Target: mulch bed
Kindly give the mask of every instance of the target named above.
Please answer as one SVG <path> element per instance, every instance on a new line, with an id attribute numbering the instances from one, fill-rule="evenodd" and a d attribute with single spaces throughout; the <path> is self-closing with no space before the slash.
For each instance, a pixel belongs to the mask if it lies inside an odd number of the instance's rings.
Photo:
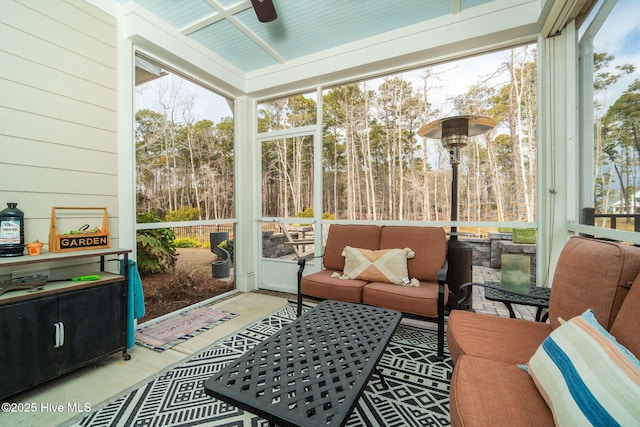
<path id="1" fill-rule="evenodd" d="M 178 250 L 178 261 L 173 269 L 165 273 L 145 274 L 141 276 L 145 300 L 145 316 L 137 320 L 139 324 L 203 301 L 235 289 L 233 278 L 223 279 L 215 279 L 211 277 L 211 261 L 215 258 L 208 249 L 182 248 Z"/>

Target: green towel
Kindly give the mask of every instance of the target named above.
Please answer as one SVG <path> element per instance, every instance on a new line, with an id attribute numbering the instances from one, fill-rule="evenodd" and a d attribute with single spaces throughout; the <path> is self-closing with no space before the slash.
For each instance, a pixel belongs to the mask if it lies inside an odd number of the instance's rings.
<path id="1" fill-rule="evenodd" d="M 144 297 L 141 279 L 138 270 L 136 261 L 132 260 L 128 260 L 128 274 L 127 305 L 127 348 L 132 348 L 135 344 L 135 319 L 139 318 L 145 315 Z M 120 261 L 120 274 L 124 274 L 123 261 Z"/>

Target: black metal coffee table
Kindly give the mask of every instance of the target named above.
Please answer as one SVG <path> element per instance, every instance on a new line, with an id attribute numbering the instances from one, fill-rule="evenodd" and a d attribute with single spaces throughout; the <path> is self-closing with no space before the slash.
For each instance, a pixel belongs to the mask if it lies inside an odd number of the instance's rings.
<path id="1" fill-rule="evenodd" d="M 344 426 L 375 368 L 401 319 L 401 313 L 371 306 L 333 301 L 323 301 L 204 382 L 205 392 L 213 397 L 258 415 L 269 421 L 270 425 L 293 426 Z"/>

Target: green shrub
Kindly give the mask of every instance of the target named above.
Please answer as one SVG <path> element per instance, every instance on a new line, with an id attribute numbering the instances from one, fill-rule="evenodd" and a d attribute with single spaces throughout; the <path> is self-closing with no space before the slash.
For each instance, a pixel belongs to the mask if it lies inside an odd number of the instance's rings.
<path id="1" fill-rule="evenodd" d="M 199 248 L 203 247 L 203 244 L 197 240 L 192 238 L 179 238 L 174 240 L 174 246 L 177 248 Z"/>
<path id="2" fill-rule="evenodd" d="M 327 212 L 324 212 L 322 216 L 323 219 L 326 220 L 335 220 L 335 214 Z"/>
<path id="3" fill-rule="evenodd" d="M 196 220 L 200 219 L 200 209 L 192 207 L 182 207 L 176 210 L 170 212 L 166 216 L 166 221 L 171 222 L 187 221 Z"/>
<path id="4" fill-rule="evenodd" d="M 306 208 L 304 211 L 295 213 L 294 217 L 305 218 L 312 218 L 314 217 L 314 213 L 313 208 Z M 331 220 L 335 219 L 335 215 L 331 213 L 327 212 L 324 212 L 322 216 L 323 219 L 327 220 Z"/>
<path id="5" fill-rule="evenodd" d="M 175 235 L 170 228 L 138 230 L 136 234 L 137 252 L 137 262 L 140 273 L 154 273 L 165 272 L 175 265 L 177 259 L 176 250 L 174 243 Z M 146 223 L 161 222 L 160 218 L 152 214 L 138 214 L 137 223 Z"/>
<path id="6" fill-rule="evenodd" d="M 314 214 L 313 209 L 311 208 L 306 208 L 304 211 L 295 213 L 294 217 L 307 218 L 313 218 Z"/>
<path id="7" fill-rule="evenodd" d="M 223 241 L 217 246 L 229 252 L 231 260 L 235 259 L 234 258 L 234 241 L 231 239 Z"/>

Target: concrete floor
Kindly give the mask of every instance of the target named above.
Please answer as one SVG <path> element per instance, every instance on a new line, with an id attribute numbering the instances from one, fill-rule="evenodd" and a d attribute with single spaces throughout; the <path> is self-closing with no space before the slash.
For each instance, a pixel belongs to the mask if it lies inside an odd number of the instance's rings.
<path id="1" fill-rule="evenodd" d="M 120 353 L 109 356 L 96 363 L 12 397 L 7 402 L 13 404 L 14 411 L 0 411 L 0 426 L 32 426 L 36 427 L 56 426 L 74 417 L 83 410 L 89 411 L 96 405 L 154 375 L 167 367 L 174 365 L 209 346 L 215 342 L 247 326 L 286 305 L 291 295 L 266 291 L 249 293 L 239 293 L 213 304 L 216 309 L 238 313 L 236 317 L 219 325 L 212 329 L 163 352 L 157 352 L 141 346 L 135 346 L 129 350 L 132 360 L 124 361 Z M 476 286 L 473 290 L 473 307 L 478 312 L 506 317 L 510 316 L 504 304 L 484 300 L 483 287 Z M 499 271 L 482 267 L 473 267 L 473 279 L 478 282 L 486 280 L 499 281 Z M 514 306 L 517 317 L 533 320 L 535 315 L 535 309 L 523 306 Z"/>

